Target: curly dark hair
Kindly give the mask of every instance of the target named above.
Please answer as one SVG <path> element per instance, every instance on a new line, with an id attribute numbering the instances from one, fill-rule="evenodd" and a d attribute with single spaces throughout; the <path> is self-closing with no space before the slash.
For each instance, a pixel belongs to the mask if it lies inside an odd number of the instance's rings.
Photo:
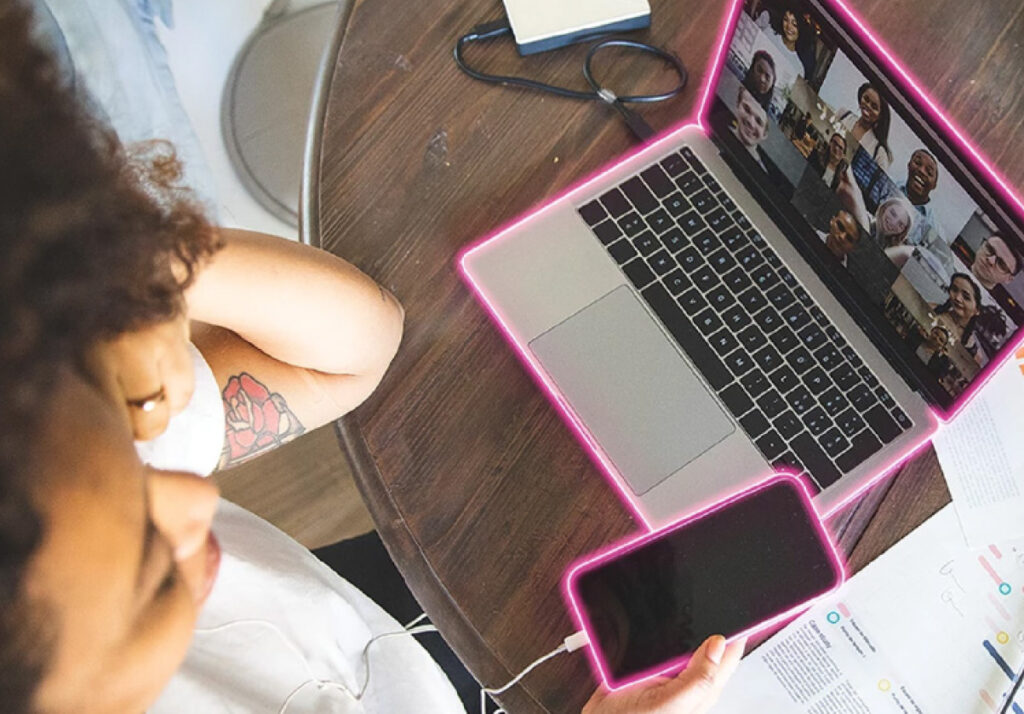
<path id="1" fill-rule="evenodd" d="M 83 353 L 94 341 L 176 317 L 184 308 L 183 293 L 199 264 L 219 247 L 219 238 L 192 194 L 179 184 L 181 172 L 171 145 L 157 141 L 127 151 L 112 132 L 87 113 L 60 81 L 54 60 L 31 39 L 31 14 L 21 2 L 0 1 L 0 222 L 0 411 L 0 699 L 8 712 L 31 712 L 34 693 L 43 674 L 56 633 L 41 625 L 45 603 L 27 603 L 22 589 L 26 567 L 44 532 L 45 522 L 32 504 L 33 481 L 27 473 L 30 447 L 37 432 L 40 407 L 49 399 L 57 372 L 80 366 Z"/>

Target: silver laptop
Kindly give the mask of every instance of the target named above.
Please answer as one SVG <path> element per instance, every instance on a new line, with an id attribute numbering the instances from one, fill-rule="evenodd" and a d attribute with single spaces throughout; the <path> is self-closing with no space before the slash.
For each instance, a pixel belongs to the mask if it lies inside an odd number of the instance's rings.
<path id="1" fill-rule="evenodd" d="M 1024 237 L 1018 199 L 1000 194 L 990 172 L 927 106 L 899 68 L 883 64 L 870 38 L 861 36 L 846 8 L 831 2 L 776 3 L 736 2 L 695 123 L 680 127 L 505 230 L 467 250 L 459 260 L 463 274 L 625 499 L 648 525 L 658 525 L 782 469 L 806 474 L 820 514 L 832 513 L 921 445 L 980 385 L 1016 343 L 1024 321 Z"/>

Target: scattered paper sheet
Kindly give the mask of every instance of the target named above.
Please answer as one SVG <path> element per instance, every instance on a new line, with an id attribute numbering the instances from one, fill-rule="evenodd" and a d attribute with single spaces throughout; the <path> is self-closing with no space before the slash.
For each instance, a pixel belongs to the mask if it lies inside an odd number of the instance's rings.
<path id="1" fill-rule="evenodd" d="M 815 714 L 994 714 L 1024 659 L 1024 540 L 973 550 L 965 547 L 954 510 L 949 505 L 846 583 L 839 593 L 818 604 L 747 656 L 723 693 L 714 714 L 748 714 L 752 712 Z M 1010 710 L 1024 714 L 1024 691 Z"/>
<path id="2" fill-rule="evenodd" d="M 1024 349 L 1020 351 L 996 372 L 990 381 L 951 423 L 941 428 L 933 440 L 968 546 L 979 547 L 992 542 L 1024 537 L 1024 371 Z"/>

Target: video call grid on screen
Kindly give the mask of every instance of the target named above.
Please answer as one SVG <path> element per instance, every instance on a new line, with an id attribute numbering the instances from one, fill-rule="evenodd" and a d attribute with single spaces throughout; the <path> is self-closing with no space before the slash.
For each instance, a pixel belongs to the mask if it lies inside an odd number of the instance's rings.
<path id="1" fill-rule="evenodd" d="M 1024 240 L 957 171 L 954 161 L 913 125 L 912 113 L 895 99 L 887 84 L 853 60 L 831 28 L 809 3 L 746 0 L 738 17 L 715 93 L 711 121 L 726 135 L 766 194 L 789 204 L 802 223 L 800 236 L 833 273 L 845 273 L 859 308 L 900 345 L 904 360 L 941 405 L 950 406 L 1004 346 L 1012 345 L 1024 319 Z"/>

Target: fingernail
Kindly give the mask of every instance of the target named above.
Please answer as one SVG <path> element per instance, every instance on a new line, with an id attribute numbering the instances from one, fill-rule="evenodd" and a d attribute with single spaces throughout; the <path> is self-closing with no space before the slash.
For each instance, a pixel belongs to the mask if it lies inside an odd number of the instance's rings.
<path id="1" fill-rule="evenodd" d="M 720 664 L 726 648 L 726 641 L 722 636 L 716 635 L 709 640 L 707 651 L 708 658 L 716 665 Z"/>

